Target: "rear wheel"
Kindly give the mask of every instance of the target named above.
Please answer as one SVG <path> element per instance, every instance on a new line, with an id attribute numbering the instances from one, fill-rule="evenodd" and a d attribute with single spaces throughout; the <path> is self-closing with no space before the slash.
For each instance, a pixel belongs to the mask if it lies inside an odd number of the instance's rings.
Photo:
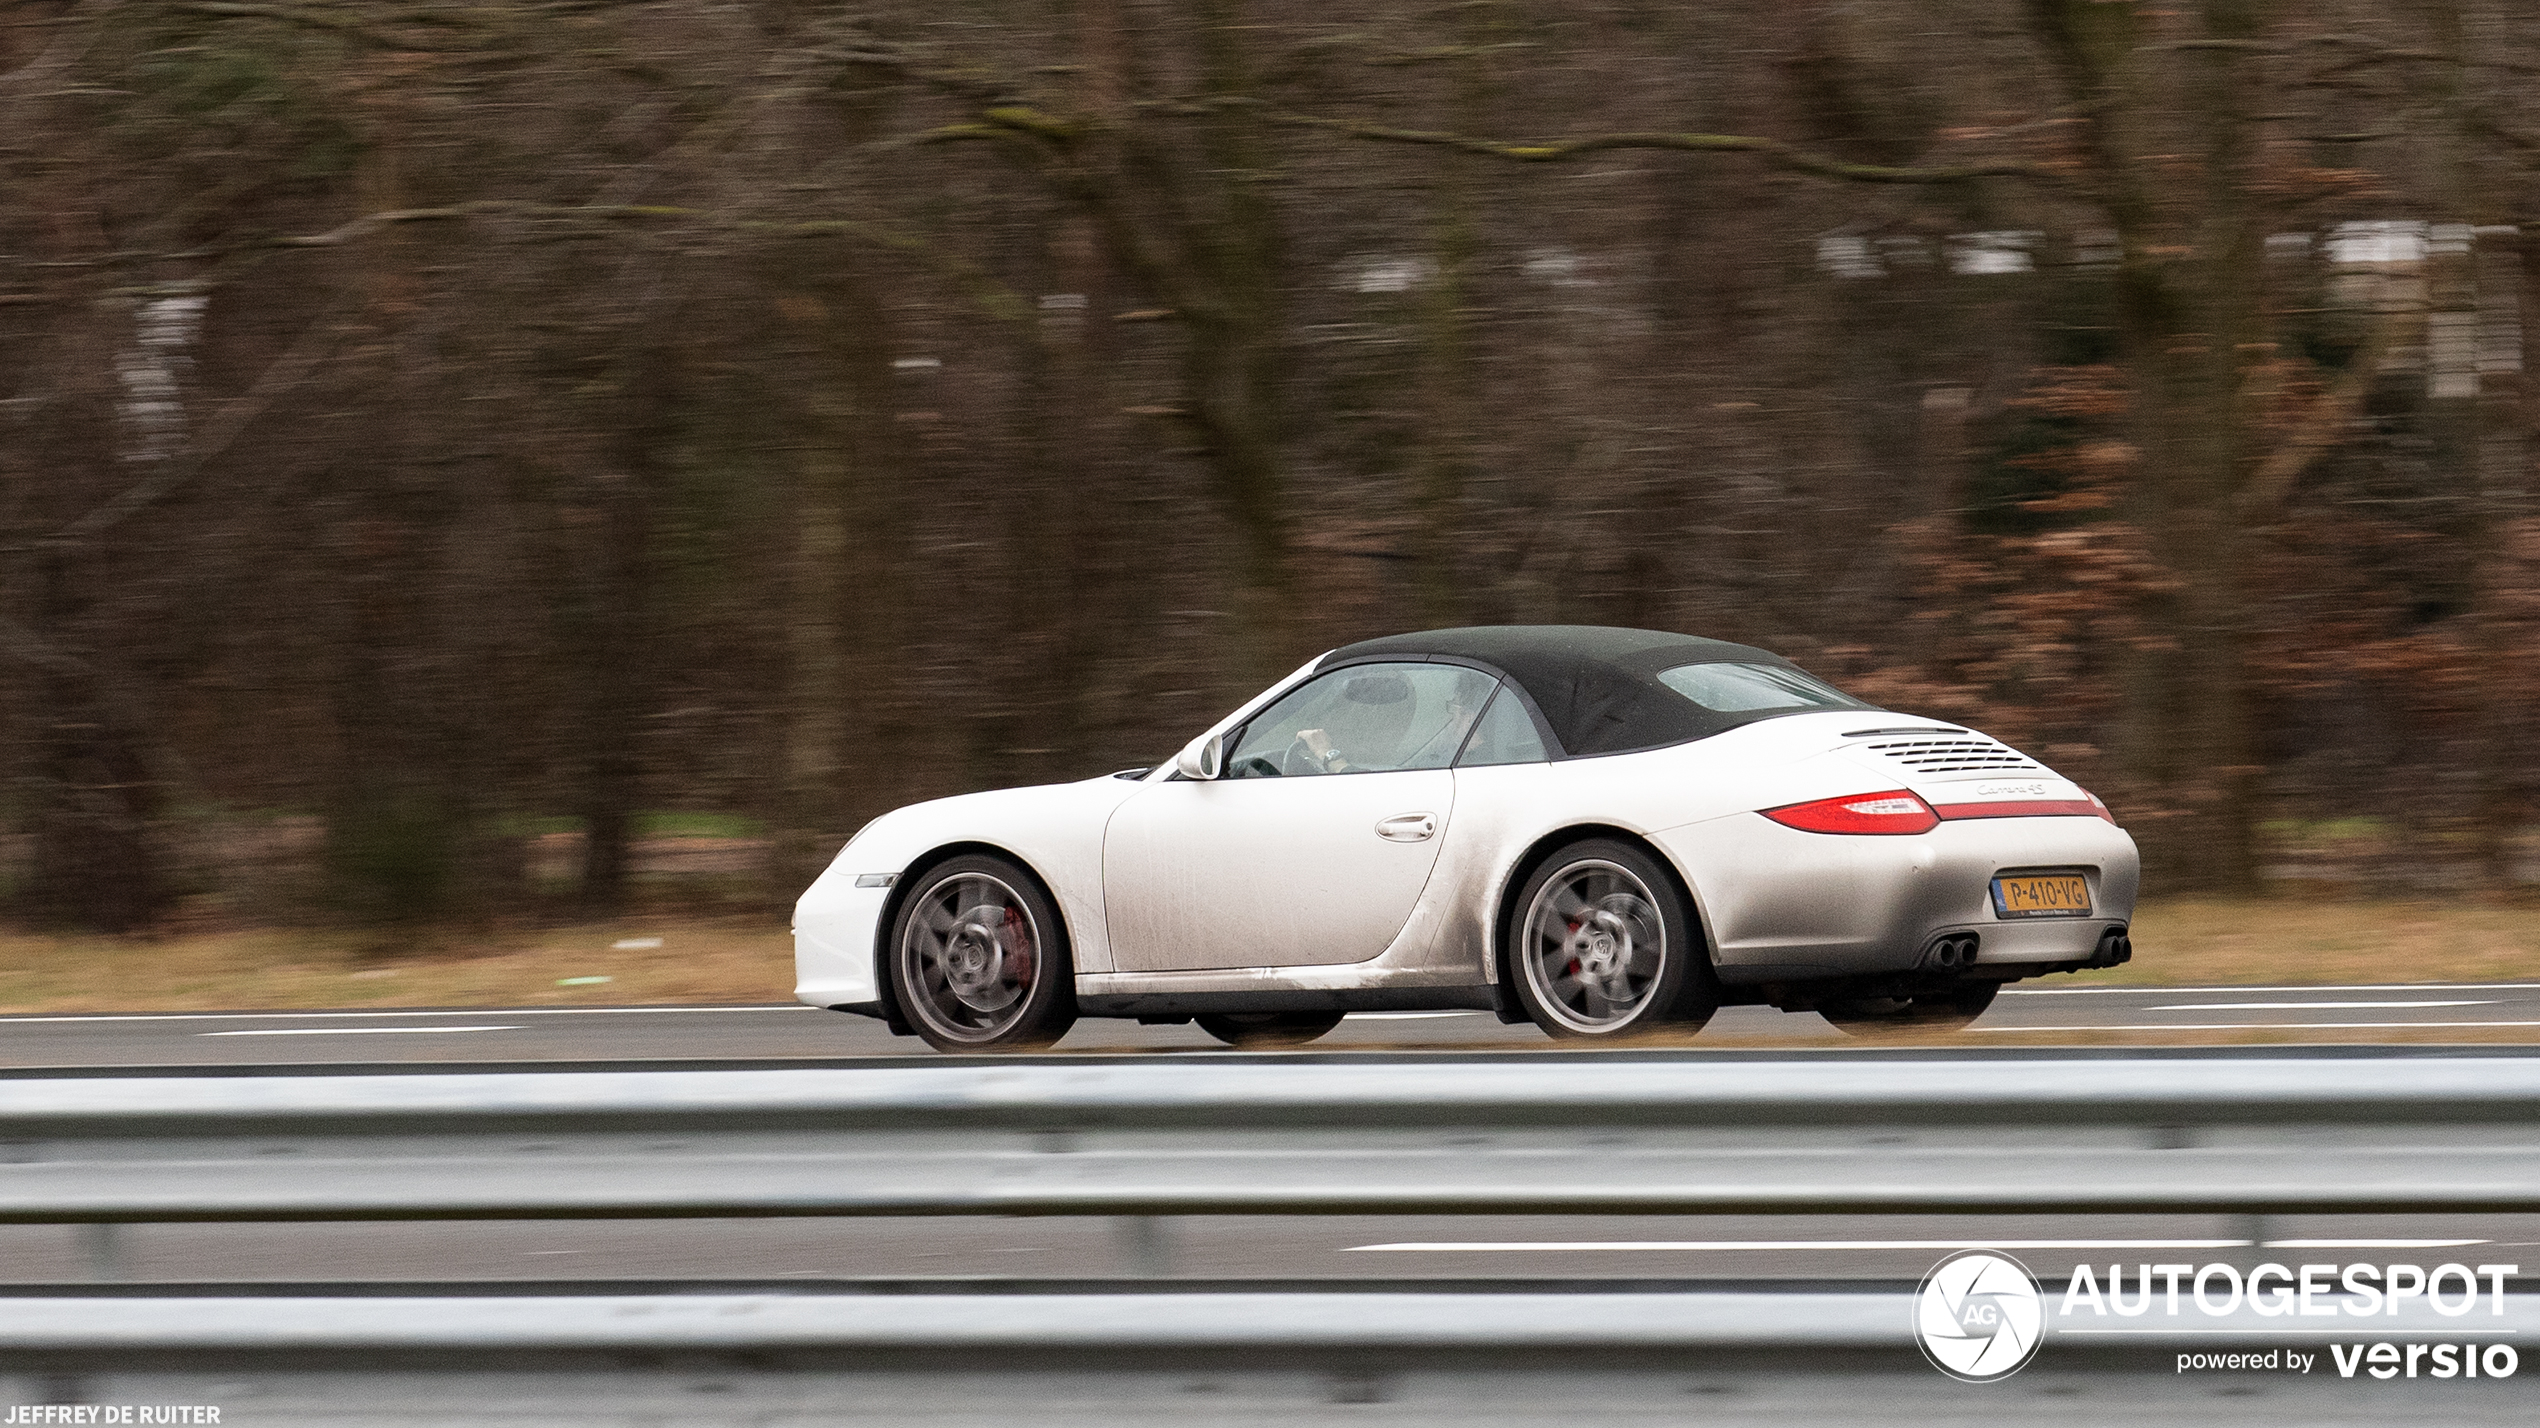
<path id="1" fill-rule="evenodd" d="M 911 1029 L 939 1051 L 1033 1050 L 1056 1042 L 1076 1020 L 1071 962 L 1059 913 L 1026 872 L 1004 858 L 965 854 L 924 871 L 894 919 L 890 968 L 894 995 Z"/>
<path id="2" fill-rule="evenodd" d="M 1855 1036 L 1873 1036 L 1903 1032 L 1956 1031 L 1972 1023 L 1992 1004 L 2001 984 L 1989 982 L 1906 997 L 1859 997 L 1828 1001 L 1819 1006 L 1820 1015 L 1840 1029 Z"/>
<path id="3" fill-rule="evenodd" d="M 1261 1012 L 1199 1015 L 1193 1018 L 1200 1029 L 1227 1045 L 1243 1049 L 1266 1049 L 1306 1045 L 1331 1031 L 1343 1021 L 1343 1012 Z"/>
<path id="4" fill-rule="evenodd" d="M 1619 1039 L 1664 1029 L 1690 1034 L 1706 1023 L 1719 1005 L 1719 990 L 1689 901 L 1654 857 L 1639 847 L 1613 840 L 1592 838 L 1562 848 L 1528 878 L 1515 901 L 1509 959 L 1515 991 L 1530 1018 L 1550 1035 L 1564 1039 Z"/>

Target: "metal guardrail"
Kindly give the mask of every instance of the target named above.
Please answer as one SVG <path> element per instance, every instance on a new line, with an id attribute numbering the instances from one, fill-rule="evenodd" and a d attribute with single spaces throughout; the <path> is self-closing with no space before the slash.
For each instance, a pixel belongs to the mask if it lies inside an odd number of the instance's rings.
<path id="1" fill-rule="evenodd" d="M 327 1351 L 806 1349 L 941 1353 L 1207 1349 L 1260 1352 L 1329 1349 L 1555 1354 L 1584 1349 L 1799 1349 L 1915 1352 L 1911 1296 L 1902 1292 L 1748 1291 L 1413 1292 L 1336 1289 L 1277 1292 L 1035 1293 L 922 1293 L 468 1294 L 380 1297 L 229 1295 L 0 1298 L 0 1352 L 119 1349 L 195 1352 L 255 1349 Z M 2470 1322 L 2439 1317 L 2422 1306 L 2348 1331 L 2377 1337 L 2439 1331 L 2491 1340 L 2525 1334 L 2540 1321 L 2540 1294 L 2507 1296 L 2503 1314 Z M 2134 1350 L 2283 1342 L 2281 1326 L 2245 1319 L 2227 1326 L 2201 1320 L 2169 1333 L 2153 1321 L 2126 1341 Z"/>
<path id="2" fill-rule="evenodd" d="M 2540 1060 L 2503 1056 L 2200 1061 L 1550 1062 L 1537 1058 L 1392 1065 L 1123 1063 L 840 1070 L 34 1080 L 0 1082 L 0 1222 L 45 1223 L 797 1216 L 1608 1213 L 2288 1213 L 2540 1211 Z"/>
<path id="3" fill-rule="evenodd" d="M 889 1351 L 1026 1350 L 1049 1352 L 1127 1347 L 1253 1349 L 1329 1347 L 1452 1349 L 1786 1346 L 1912 1349 L 1904 1295 L 1843 1293 L 1372 1293 L 1336 1292 L 1096 1294 L 708 1294 L 341 1297 L 0 1298 L 0 1350 L 23 1352 L 70 1348 L 377 1350 L 759 1348 L 781 1346 Z"/>
<path id="4" fill-rule="evenodd" d="M 113 1278 L 118 1224 L 148 1222 L 853 1215 L 1117 1215 L 1133 1271 L 1161 1269 L 1163 1215 L 1244 1213 L 2117 1212 L 2522 1211 L 2540 1209 L 2540 1057 L 1664 1060 L 1519 1057 L 1382 1063 L 1064 1062 L 804 1070 L 0 1080 L 0 1222 L 83 1224 L 99 1278 Z M 2026 1389 L 1981 1400 L 1922 1364 L 1903 1293 L 1190 1286 L 1152 1280 L 1135 1292 L 1018 1291 L 951 1283 L 873 1292 L 404 1291 L 0 1288 L 0 1387 L 21 1399 L 215 1401 L 246 1383 L 312 1422 L 342 1421 L 409 1398 L 453 1406 L 528 1393 L 555 1422 L 754 1421 L 816 1405 L 824 1421 L 1113 1422 L 1127 1409 L 1172 1422 L 1229 1391 L 1285 1422 L 1353 1421 L 1374 1400 L 1472 1423 L 1678 1417 L 1714 1391 L 1801 1422 L 2028 1417 L 2039 1403 Z M 2286 1341 L 2197 1323 L 2193 1334 L 2056 1342 L 2050 1391 L 2133 1418 L 2156 1400 L 2203 1418 L 2333 1417 L 2354 1407 L 2343 1380 L 2282 1378 L 2224 1402 L 2159 1355 Z M 2452 1421 L 2521 1422 L 2523 1380 L 2483 1381 L 2442 1401 Z M 2520 1333 L 2540 1319 L 2540 1298 L 2516 1289 L 2483 1331 Z"/>
<path id="5" fill-rule="evenodd" d="M 520 1422 L 734 1428 L 773 1422 L 1106 1428 L 1128 1421 L 1363 1425 L 1377 1418 L 1478 1428 L 1728 1421 L 1890 1428 L 1897 1423 L 2176 1422 L 2248 1424 L 2425 1421 L 2501 1427 L 2529 1422 L 2530 1377 L 2384 1381 L 2337 1372 L 2327 1342 L 2300 1344 L 2309 1372 L 2183 1373 L 2173 1364 L 2189 1355 L 2286 1353 L 2285 1337 L 2206 1333 L 2050 1337 L 2035 1361 L 2006 1383 L 1959 1384 L 1924 1363 L 1903 1293 L 1242 1293 L 561 1296 L 0 1298 L 0 1391 L 14 1404 L 194 1404 L 192 1415 L 139 1420 L 280 1424 Z M 2518 1295 L 2474 1336 L 2432 1325 L 2443 1338 L 2495 1345 L 2529 1330 L 2540 1307 Z M 2418 1327 L 2405 1315 L 2368 1332 L 2399 1337 Z"/>

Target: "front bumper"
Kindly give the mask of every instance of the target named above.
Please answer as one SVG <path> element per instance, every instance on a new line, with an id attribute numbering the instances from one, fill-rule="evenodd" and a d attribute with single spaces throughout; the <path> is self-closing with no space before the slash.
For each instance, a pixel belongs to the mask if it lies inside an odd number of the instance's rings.
<path id="1" fill-rule="evenodd" d="M 1824 835 L 1793 830 L 1750 812 L 1663 831 L 1655 839 L 1689 879 L 1712 941 L 1721 978 L 1731 983 L 1810 980 L 1912 970 L 1943 932 L 1973 931 L 1981 937 L 1975 968 L 2073 962 L 2090 958 L 2104 933 L 2132 918 L 2139 880 L 2139 858 L 2124 831 L 2096 817 L 2054 816 L 1950 821 L 1914 836 Z M 1998 872 L 2077 871 L 2089 881 L 2092 907 L 2088 917 L 2007 918 L 1995 915 L 1990 884 Z"/>
<path id="2" fill-rule="evenodd" d="M 875 954 L 878 922 L 893 890 L 886 887 L 856 887 L 853 872 L 839 870 L 848 866 L 843 858 L 827 871 L 798 900 L 793 921 L 797 1000 L 816 1006 L 878 1012 L 881 1002 Z"/>

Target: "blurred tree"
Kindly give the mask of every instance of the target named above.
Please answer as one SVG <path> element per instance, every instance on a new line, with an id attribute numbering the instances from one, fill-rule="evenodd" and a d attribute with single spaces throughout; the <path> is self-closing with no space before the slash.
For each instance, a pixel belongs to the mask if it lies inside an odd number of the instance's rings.
<path id="1" fill-rule="evenodd" d="M 2245 886 L 2264 873 L 2265 820 L 2385 819 L 2401 877 L 2464 861 L 2510 882 L 2540 774 L 2519 731 L 2540 695 L 2540 537 L 2531 511 L 2534 164 L 2540 20 L 2501 0 L 2239 0 L 1564 7 L 1514 0 L 1436 10 L 1388 1 L 1339 15 L 1282 0 L 1082 0 L 1048 11 L 994 4 L 134 4 L 0 11 L 0 879 L 23 914 L 126 930 L 243 891 L 219 850 L 268 813 L 325 825 L 301 904 L 383 920 L 630 905 L 647 810 L 747 813 L 770 831 L 765 901 L 785 895 L 864 817 L 917 797 L 1149 762 L 1296 660 L 1362 634 L 1455 620 L 1592 620 L 1673 626 L 1774 645 L 1898 705 L 1990 726 L 2103 787 L 2142 839 L 2161 887 Z M 550 886 L 532 849 L 576 829 L 580 867 Z"/>

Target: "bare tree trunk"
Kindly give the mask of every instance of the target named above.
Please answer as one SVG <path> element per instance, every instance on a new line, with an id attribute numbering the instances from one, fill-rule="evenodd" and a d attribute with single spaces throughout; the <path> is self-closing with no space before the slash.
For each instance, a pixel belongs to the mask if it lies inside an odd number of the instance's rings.
<path id="1" fill-rule="evenodd" d="M 1464 624 L 1470 607 L 1464 560 L 1471 524 L 1466 506 L 1476 481 L 1473 309 L 1477 302 L 1483 219 L 1477 194 L 1485 158 L 1453 154 L 1444 156 L 1435 182 L 1430 237 L 1436 272 L 1422 302 L 1424 430 L 1415 487 L 1414 587 L 1418 621 L 1429 626 Z M 1492 104 L 1498 88 L 1489 68 L 1489 46 L 1506 26 L 1501 6 L 1472 6 L 1464 20 L 1466 54 L 1455 61 L 1456 125 L 1469 134 L 1496 129 Z"/>
<path id="2" fill-rule="evenodd" d="M 614 468 L 596 478 L 597 527 L 590 630 L 582 651 L 585 706 L 580 733 L 585 751 L 579 809 L 586 837 L 579 895 L 586 912 L 612 916 L 626 909 L 635 821 L 641 802 L 642 768 L 638 740 L 649 680 L 653 606 L 651 547 L 653 493 L 658 484 L 660 422 L 634 419 Z"/>
<path id="3" fill-rule="evenodd" d="M 359 295 L 365 351 L 347 359 L 373 397 L 375 429 L 368 448 L 339 457 L 338 588 L 344 591 L 329 702 L 344 756 L 328 800 L 328 860 L 338 907 L 362 922 L 409 925 L 436 920 L 468 904 L 476 862 L 465 715 L 447 697 L 456 675 L 450 607 L 437 598 L 449 583 L 464 482 L 447 458 L 461 431 L 441 420 L 455 387 L 442 357 L 451 314 L 435 284 L 431 235 L 404 229 L 362 250 L 340 277 Z M 366 202 L 391 210 L 407 201 L 405 137 L 410 97 L 383 106 L 375 141 L 356 177 Z"/>
<path id="4" fill-rule="evenodd" d="M 43 712 L 35 772 L 34 863 L 23 905 L 38 920 L 114 934 L 147 927 L 169 898 L 155 826 L 163 795 L 139 742 L 144 736 L 101 661 L 111 656 L 88 640 L 73 646 L 57 645 L 39 655 L 39 707 Z M 39 631 L 59 637 L 92 622 L 69 555 L 48 554 L 38 564 Z"/>
<path id="5" fill-rule="evenodd" d="M 2240 890 L 2253 886 L 2259 773 L 2251 743 L 2243 581 L 2247 552 L 2242 495 L 2254 453 L 2241 369 L 2259 337 L 2264 221 L 2252 180 L 2257 137 L 2244 100 L 2258 89 L 2250 56 L 2262 35 L 2265 7 L 2250 0 L 2206 0 L 2196 49 L 2157 58 L 2147 52 L 2148 23 L 2132 8 L 2074 0 L 2030 0 L 2064 70 L 2072 103 L 2086 114 L 2095 178 L 2125 251 L 2119 274 L 2121 336 L 2137 390 L 2134 412 L 2140 457 L 2133 512 L 2169 580 L 2144 598 L 2141 617 L 2152 637 L 2125 670 L 2120 762 L 2136 796 L 2150 798 L 2160 826 L 2146 842 L 2147 874 L 2160 888 Z M 2171 126 L 2182 120 L 2203 146 L 2194 183 L 2184 185 L 2165 171 Z M 2156 64 L 2177 66 L 2176 85 L 2158 86 Z"/>
<path id="6" fill-rule="evenodd" d="M 2518 235 L 2491 243 L 2503 250 L 2482 253 L 2478 273 L 2480 387 L 2470 541 L 2476 568 L 2472 595 L 2475 645 L 2482 667 L 2472 718 L 2474 794 L 2469 816 L 2475 873 L 2486 888 L 2502 892 L 2516 886 L 2514 835 L 2531 810 L 2527 695 L 2540 681 L 2533 650 L 2540 631 L 2514 604 L 2518 592 L 2526 599 L 2540 573 L 2525 566 L 2531 554 L 2516 547 L 2533 525 L 2528 475 L 2540 413 L 2540 401 L 2525 366 L 2540 328 L 2533 311 L 2540 289 L 2540 245 Z M 2516 359 L 2508 370 L 2502 349 L 2511 350 Z"/>
<path id="7" fill-rule="evenodd" d="M 0 598 L 15 585 L 19 610 L 0 607 L 0 678 L 19 684 L 28 728 L 18 783 L 33 857 L 17 903 L 36 922 L 125 934 L 146 927 L 165 909 L 173 892 L 160 820 L 167 793 L 159 776 L 161 736 L 147 705 L 152 626 L 129 619 L 130 602 L 115 599 L 139 538 L 135 522 L 123 522 L 88 538 L 61 539 L 150 473 L 119 432 L 116 356 L 130 340 L 128 304 L 100 299 L 101 259 L 115 241 L 96 214 L 104 146 L 81 133 L 39 165 L 9 161 L 20 215 L 50 214 L 12 244 L 40 261 L 36 311 L 48 318 L 18 334 L 0 374 L 16 412 L 0 428 L 13 438 L 0 458 L 0 528 L 18 579 L 0 582 Z M 35 118 L 42 105 L 12 94 L 0 117 Z M 39 61 L 9 75 L 22 82 L 39 74 Z M 66 58 L 68 46 L 51 46 L 47 56 Z"/>
<path id="8" fill-rule="evenodd" d="M 777 704 L 781 731 L 773 818 L 776 846 L 771 872 L 781 888 L 798 888 L 807 883 L 847 831 L 845 759 L 853 697 L 848 688 L 848 663 L 854 647 L 848 504 L 848 454 L 836 429 L 835 392 L 830 392 L 801 420 L 799 448 L 787 454 L 793 465 L 790 538 L 786 555 L 784 675 Z"/>
<path id="9" fill-rule="evenodd" d="M 793 536 L 785 561 L 790 596 L 781 713 L 783 725 L 775 874 L 786 886 L 799 886 L 863 820 L 903 800 L 911 784 L 902 762 L 930 733 L 903 709 L 911 620 L 908 487 L 917 480 L 895 414 L 893 347 L 886 311 L 874 294 L 874 278 L 821 251 L 830 268 L 790 301 L 802 327 L 804 360 L 816 374 L 793 417 Z"/>
<path id="10" fill-rule="evenodd" d="M 2442 163 L 2436 186 L 2447 220 L 2466 225 L 2457 242 L 2438 245 L 2430 299 L 2442 311 L 2447 363 L 2433 374 L 2440 390 L 2461 400 L 2433 404 L 2452 409 L 2463 517 L 2455 529 L 2469 557 L 2468 619 L 2482 677 L 2475 682 L 2466 734 L 2473 787 L 2465 812 L 2473 877 L 2493 893 L 2515 885 L 2513 837 L 2529 808 L 2518 757 L 2526 748 L 2532 629 L 2512 608 L 2516 592 L 2529 590 L 2529 572 L 2517 570 L 2516 534 L 2528 511 L 2529 428 L 2534 387 L 2523 367 L 2533 323 L 2534 278 L 2540 276 L 2540 250 L 2510 224 L 2529 180 L 2509 186 L 2484 180 L 2493 170 L 2478 160 L 2480 116 L 2468 93 L 2472 58 L 2509 49 L 2501 12 L 2481 5 L 2473 15 L 2463 0 L 2426 0 L 2434 50 L 2450 59 L 2429 76 L 2442 106 Z"/>
<path id="11" fill-rule="evenodd" d="M 1268 190 L 1272 162 L 1262 125 L 1246 102 L 1253 93 L 1253 63 L 1243 0 L 1204 0 L 1195 10 L 1203 92 L 1224 101 L 1198 120 L 1200 169 L 1192 173 L 1154 147 L 1132 139 L 1128 165 L 1158 192 L 1170 228 L 1188 342 L 1186 388 L 1191 417 L 1199 428 L 1218 502 L 1237 532 L 1237 636 L 1229 672 L 1249 682 L 1282 672 L 1291 662 L 1297 621 L 1285 501 L 1282 333 L 1282 248 L 1277 211 Z M 1132 224 L 1144 215 L 1119 215 Z"/>

